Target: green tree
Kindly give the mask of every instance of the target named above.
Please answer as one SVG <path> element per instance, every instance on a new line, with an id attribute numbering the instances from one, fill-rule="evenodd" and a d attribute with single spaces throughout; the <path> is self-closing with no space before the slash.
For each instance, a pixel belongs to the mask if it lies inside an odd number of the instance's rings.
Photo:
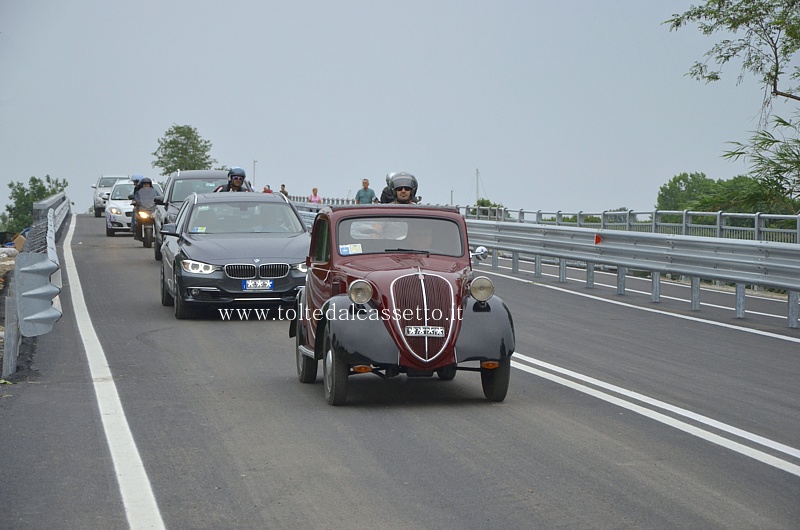
<path id="1" fill-rule="evenodd" d="M 210 169 L 217 161 L 210 156 L 211 142 L 201 138 L 196 128 L 188 125 L 173 125 L 158 142 L 158 148 L 151 154 L 156 157 L 151 166 L 162 169 L 161 175 L 167 175 L 177 170 L 189 170 Z"/>
<path id="2" fill-rule="evenodd" d="M 33 224 L 33 203 L 47 198 L 64 190 L 68 185 L 67 179 L 53 179 L 47 174 L 44 180 L 37 177 L 31 176 L 27 185 L 20 182 L 9 182 L 11 204 L 5 205 L 6 213 L 0 214 L 0 224 L 5 231 L 13 233 L 19 232 Z"/>
<path id="3" fill-rule="evenodd" d="M 741 60 L 741 70 L 736 82 L 741 82 L 748 73 L 757 77 L 765 89 L 762 118 L 766 120 L 771 99 L 778 96 L 799 101 L 798 86 L 800 82 L 800 66 L 794 65 L 789 74 L 785 70 L 790 67 L 793 57 L 800 48 L 800 0 L 707 0 L 703 5 L 693 6 L 683 14 L 676 14 L 664 23 L 671 25 L 669 30 L 676 30 L 690 23 L 696 23 L 703 35 L 711 35 L 718 32 L 730 33 L 739 38 L 724 38 L 713 46 L 705 55 L 706 59 L 693 65 L 689 72 L 690 77 L 708 82 L 720 80 L 722 66 L 734 59 Z M 721 69 L 710 69 L 708 63 L 713 60 Z"/>
<path id="4" fill-rule="evenodd" d="M 722 156 L 735 160 L 741 158 L 750 161 L 750 176 L 759 183 L 759 188 L 765 193 L 762 199 L 769 199 L 769 206 L 771 213 L 785 212 L 790 213 L 797 211 L 800 197 L 800 113 L 797 113 L 795 122 L 777 117 L 773 119 L 773 131 L 761 130 L 754 132 L 748 143 L 729 142 L 737 147 Z"/>
<path id="5" fill-rule="evenodd" d="M 687 209 L 692 209 L 695 202 L 705 195 L 713 191 L 716 185 L 716 181 L 707 177 L 704 173 L 682 173 L 673 177 L 668 183 L 660 187 L 655 207 L 659 210 L 681 211 Z"/>

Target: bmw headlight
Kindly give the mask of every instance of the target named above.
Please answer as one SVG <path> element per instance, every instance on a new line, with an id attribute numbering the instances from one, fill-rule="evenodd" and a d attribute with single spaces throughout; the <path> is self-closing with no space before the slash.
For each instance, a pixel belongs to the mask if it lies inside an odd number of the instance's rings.
<path id="1" fill-rule="evenodd" d="M 485 302 L 493 296 L 494 289 L 493 282 L 488 278 L 484 276 L 480 276 L 473 279 L 469 287 L 471 295 L 477 300 L 481 302 Z"/>
<path id="2" fill-rule="evenodd" d="M 373 290 L 369 282 L 362 280 L 355 280 L 348 286 L 348 295 L 351 301 L 356 304 L 363 304 L 368 302 L 372 298 Z"/>
<path id="3" fill-rule="evenodd" d="M 214 272 L 217 268 L 213 265 L 193 260 L 186 259 L 181 261 L 181 265 L 184 272 L 195 274 L 210 274 Z"/>
<path id="4" fill-rule="evenodd" d="M 112 207 L 108 210 L 110 214 L 117 215 L 122 215 L 122 214 L 121 210 L 117 207 Z"/>
<path id="5" fill-rule="evenodd" d="M 305 263 L 306 262 L 302 262 L 291 265 L 291 269 L 299 272 L 302 274 L 306 274 L 307 272 L 307 267 Z"/>

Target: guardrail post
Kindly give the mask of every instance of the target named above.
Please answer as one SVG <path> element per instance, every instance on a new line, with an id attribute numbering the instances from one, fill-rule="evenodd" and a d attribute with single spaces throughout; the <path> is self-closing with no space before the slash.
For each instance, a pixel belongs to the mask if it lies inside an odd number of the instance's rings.
<path id="1" fill-rule="evenodd" d="M 519 254 L 517 251 L 513 251 L 512 254 L 512 272 L 516 273 L 519 272 Z"/>
<path id="2" fill-rule="evenodd" d="M 563 258 L 559 258 L 559 282 L 562 283 L 566 283 L 566 260 Z"/>
<path id="3" fill-rule="evenodd" d="M 794 329 L 798 328 L 798 306 L 800 303 L 800 292 L 794 291 L 788 291 L 788 327 Z"/>
<path id="4" fill-rule="evenodd" d="M 592 262 L 586 262 L 586 288 L 590 289 L 594 288 L 594 278 L 595 264 Z"/>
<path id="5" fill-rule="evenodd" d="M 9 284 L 5 302 L 5 317 L 4 348 L 2 372 L 2 377 L 5 378 L 16 372 L 19 349 L 21 339 L 19 331 L 16 300 L 16 282 L 10 273 L 7 278 L 11 279 Z"/>
<path id="6" fill-rule="evenodd" d="M 537 254 L 534 259 L 534 276 L 538 278 L 542 277 L 542 259 L 541 255 Z"/>
<path id="7" fill-rule="evenodd" d="M 625 267 L 617 267 L 617 287 L 616 294 L 620 295 L 624 295 L 626 287 L 625 286 L 626 275 L 628 269 Z"/>
<path id="8" fill-rule="evenodd" d="M 499 249 L 497 248 L 493 248 L 492 251 L 492 265 L 491 265 L 493 270 L 497 270 L 499 267 Z"/>
<path id="9" fill-rule="evenodd" d="M 651 273 L 651 298 L 652 302 L 659 303 L 660 301 L 660 278 L 661 276 L 659 272 L 653 271 Z"/>
<path id="10" fill-rule="evenodd" d="M 690 278 L 691 286 L 691 311 L 700 311 L 700 278 L 694 276 Z"/>
<path id="11" fill-rule="evenodd" d="M 736 288 L 735 306 L 735 310 L 736 318 L 739 319 L 745 318 L 745 284 L 740 283 L 736 283 L 735 290 Z"/>

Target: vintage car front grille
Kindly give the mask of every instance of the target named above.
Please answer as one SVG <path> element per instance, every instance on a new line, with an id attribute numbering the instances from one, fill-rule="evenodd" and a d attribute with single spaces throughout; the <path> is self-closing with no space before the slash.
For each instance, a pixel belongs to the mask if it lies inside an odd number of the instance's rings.
<path id="1" fill-rule="evenodd" d="M 256 266 L 251 264 L 229 264 L 224 267 L 226 275 L 235 279 L 251 279 L 256 277 Z"/>
<path id="2" fill-rule="evenodd" d="M 271 264 L 264 264 L 260 265 L 259 270 L 259 277 L 264 278 L 278 278 L 286 276 L 289 272 L 290 268 L 288 264 L 276 263 Z"/>
<path id="3" fill-rule="evenodd" d="M 422 273 L 415 273 L 395 279 L 392 286 L 392 298 L 395 310 L 393 314 L 399 317 L 396 321 L 403 338 L 412 354 L 423 362 L 430 362 L 441 354 L 452 330 L 453 320 L 454 295 L 450 282 L 439 276 Z M 404 332 L 407 326 L 431 326 L 444 328 L 444 337 L 418 336 L 406 336 Z"/>

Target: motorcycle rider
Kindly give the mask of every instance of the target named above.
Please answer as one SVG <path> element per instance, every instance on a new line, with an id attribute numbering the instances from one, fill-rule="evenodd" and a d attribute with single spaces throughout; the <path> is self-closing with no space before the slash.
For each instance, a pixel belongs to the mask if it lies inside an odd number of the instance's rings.
<path id="1" fill-rule="evenodd" d="M 152 185 L 152 179 L 145 177 L 140 180 L 139 185 L 135 188 L 134 197 L 135 205 L 133 215 L 134 218 L 136 218 L 140 209 L 151 209 L 154 205 L 154 199 L 157 194 Z M 134 238 L 141 241 L 143 238 L 143 234 L 139 234 L 139 230 L 136 230 L 132 221 L 132 229 L 134 229 Z"/>
<path id="2" fill-rule="evenodd" d="M 413 175 L 403 172 L 393 174 L 390 180 L 390 185 L 394 195 L 394 200 L 391 204 L 416 204 L 416 195 L 418 188 L 418 184 L 417 180 Z"/>
<path id="3" fill-rule="evenodd" d="M 131 204 L 135 205 L 132 212 L 131 223 L 131 230 L 136 238 L 136 224 L 137 208 L 137 204 L 135 200 L 132 200 Z M 131 176 L 131 180 L 134 184 L 133 195 L 135 195 L 139 190 L 141 186 L 140 183 L 143 176 L 139 174 L 135 174 Z"/>
<path id="4" fill-rule="evenodd" d="M 380 200 L 380 204 L 387 204 L 391 203 L 395 200 L 393 191 L 390 184 L 393 176 L 398 173 L 391 172 L 386 174 L 386 185 L 381 193 Z"/>
<path id="5" fill-rule="evenodd" d="M 245 183 L 246 176 L 244 168 L 238 167 L 232 167 L 228 173 L 228 183 L 218 187 L 213 191 L 218 192 L 244 192 L 249 191 Z"/>

